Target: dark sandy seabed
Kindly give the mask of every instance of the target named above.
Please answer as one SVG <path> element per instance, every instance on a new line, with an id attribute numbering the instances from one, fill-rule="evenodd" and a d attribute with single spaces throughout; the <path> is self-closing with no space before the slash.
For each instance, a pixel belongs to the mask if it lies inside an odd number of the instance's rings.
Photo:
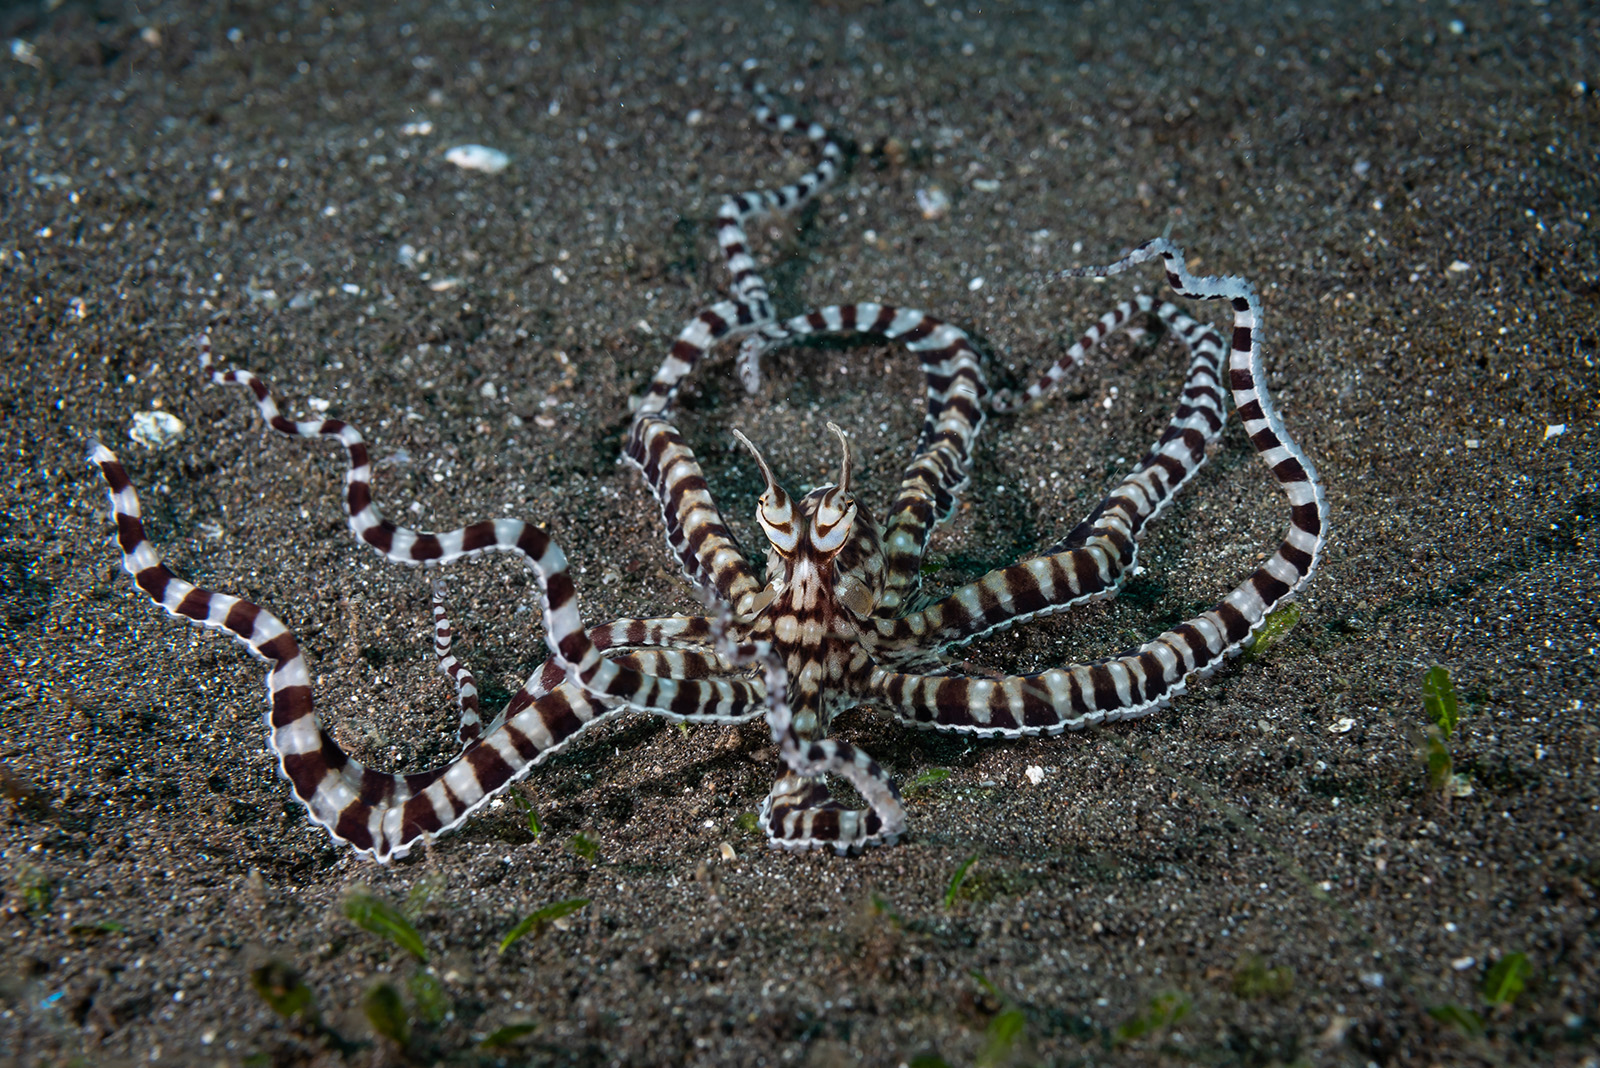
<path id="1" fill-rule="evenodd" d="M 1168 5 L 1139 1 L 967 9 L 937 2 L 633 6 L 408 4 L 374 15 L 311 3 L 90 4 L 8 5 L 0 70 L 0 397 L 8 501 L 0 531 L 4 656 L 0 663 L 0 1061 L 25 1065 L 236 1064 L 946 1064 L 1596 1064 L 1600 850 L 1596 533 L 1600 14 L 1578 2 Z M 236 644 L 165 619 L 121 574 L 100 479 L 83 461 L 91 434 L 118 447 L 143 494 L 151 533 L 179 574 L 271 607 L 302 637 L 335 735 L 364 760 L 415 770 L 448 756 L 453 706 L 431 659 L 425 582 L 352 543 L 343 524 L 338 450 L 271 435 L 240 392 L 201 384 L 190 339 L 209 328 L 220 353 L 271 378 L 297 414 L 318 397 L 374 441 L 379 500 L 434 530 L 501 513 L 544 520 L 571 556 L 588 620 L 693 609 L 638 473 L 616 462 L 630 407 L 679 326 L 726 285 L 709 224 L 722 195 L 798 175 L 812 157 L 752 128 L 731 86 L 750 55 L 783 92 L 861 147 L 854 170 L 808 214 L 753 230 L 782 311 L 874 297 L 928 309 L 975 331 L 1004 381 L 1043 366 L 1119 295 L 1160 286 L 1155 269 L 1098 284 L 1047 279 L 1170 230 L 1200 271 L 1243 274 L 1262 289 L 1270 387 L 1326 483 L 1334 534 L 1295 629 L 1263 658 L 1233 663 L 1156 716 L 1075 736 L 993 745 L 911 731 L 861 710 L 837 725 L 905 783 L 946 768 L 910 798 L 911 839 L 858 857 L 773 855 L 746 826 L 778 763 L 762 725 L 688 730 L 633 716 L 598 727 L 516 788 L 543 821 L 539 838 L 509 803 L 389 868 L 361 861 L 310 824 L 275 772 L 262 725 L 261 668 Z M 1036 410 L 983 428 L 966 505 L 932 544 L 930 587 L 948 590 L 1069 530 L 1161 429 L 1186 362 L 1172 342 L 1151 351 L 1122 342 Z M 747 546 L 758 482 L 728 431 L 747 430 L 794 487 L 830 478 L 832 419 L 858 442 L 867 501 L 886 504 L 920 422 L 920 377 L 904 351 L 869 346 L 783 353 L 757 397 L 743 394 L 725 352 L 697 372 L 680 402 L 680 423 Z M 1287 522 L 1284 503 L 1234 422 L 1209 464 L 1147 538 L 1141 574 L 1119 600 L 982 643 L 976 662 L 1026 671 L 1123 650 L 1216 600 L 1270 550 Z M 527 574 L 500 558 L 450 569 L 462 653 L 501 698 L 543 656 Z M 1446 665 L 1462 702 L 1448 806 L 1419 758 L 1424 670 Z M 346 919 L 341 903 L 359 886 L 407 911 L 427 947 L 427 965 Z M 249 979 L 274 962 L 299 973 L 338 1043 L 274 1012 Z M 376 1037 L 360 1006 L 380 982 L 393 983 L 413 1021 L 409 1049 Z M 587 908 L 498 955 L 505 930 L 539 906 L 582 896 Z M 128 441 L 133 413 L 161 408 L 188 426 L 164 452 Z M 1484 1003 L 1486 970 L 1525 953 L 1526 987 L 1507 1006 Z M 454 168 L 442 152 L 471 141 L 511 155 L 498 176 Z M 924 219 L 914 193 L 937 184 L 952 200 L 945 218 Z M 1481 1017 L 1481 1037 L 1428 1013 L 1449 1006 Z M 496 1049 L 479 1040 L 519 1021 L 538 1028 Z"/>

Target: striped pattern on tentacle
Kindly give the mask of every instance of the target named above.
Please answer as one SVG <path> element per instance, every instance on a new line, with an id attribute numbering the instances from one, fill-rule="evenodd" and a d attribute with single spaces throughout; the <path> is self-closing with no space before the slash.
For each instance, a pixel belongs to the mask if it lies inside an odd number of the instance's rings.
<path id="1" fill-rule="evenodd" d="M 460 756 L 441 767 L 420 773 L 390 774 L 369 769 L 343 751 L 314 712 L 309 672 L 294 635 L 272 613 L 242 598 L 197 587 L 171 574 L 144 532 L 137 494 L 115 454 L 97 443 L 88 457 L 107 481 L 124 567 L 139 588 L 171 616 L 230 634 L 271 667 L 266 678 L 270 742 L 282 773 L 313 820 L 336 839 L 381 862 L 406 855 L 417 842 L 456 827 L 489 799 L 589 726 L 617 711 L 572 685 L 561 685 L 466 747 Z M 529 525 L 503 520 L 517 528 L 507 546 L 526 558 L 539 580 L 549 646 L 558 658 L 564 641 L 583 634 L 563 553 L 544 533 Z M 436 561 L 442 563 L 468 553 L 464 549 L 442 554 Z M 469 539 L 441 535 L 459 544 Z"/>
<path id="2" fill-rule="evenodd" d="M 452 532 L 434 534 L 399 526 L 383 515 L 371 497 L 370 459 L 363 437 L 355 427 L 335 419 L 294 422 L 282 416 L 268 386 L 249 371 L 212 371 L 213 382 L 244 385 L 252 391 L 258 408 L 269 424 L 287 436 L 334 437 L 345 447 L 348 459 L 345 504 L 352 534 L 395 563 L 430 567 L 487 552 L 508 551 L 529 555 L 525 544 L 551 545 L 547 534 L 519 520 L 501 519 L 478 522 Z M 737 723 L 757 714 L 760 698 L 759 687 L 740 679 L 676 679 L 647 674 L 623 661 L 606 658 L 581 626 L 576 607 L 576 594 L 560 555 L 561 569 L 552 575 L 548 596 L 553 612 L 562 612 L 560 628 L 551 627 L 547 635 L 571 681 L 606 703 L 620 702 L 630 708 L 707 722 Z M 209 341 L 202 343 L 202 367 L 211 367 Z M 536 571 L 541 567 L 537 554 L 531 555 Z"/>
<path id="3" fill-rule="evenodd" d="M 873 303 L 828 306 L 783 322 L 768 338 L 752 338 L 740 358 L 751 357 L 806 336 L 825 334 L 877 337 L 902 344 L 918 355 L 926 380 L 926 412 L 916 454 L 905 469 L 899 491 L 886 516 L 883 541 L 886 570 L 885 587 L 873 615 L 891 619 L 918 595 L 921 564 L 932 530 L 951 516 L 959 493 L 967 486 L 972 444 L 985 419 L 984 406 L 989 395 L 981 361 L 965 331 L 921 311 Z M 752 344 L 761 339 L 759 353 Z"/>
<path id="4" fill-rule="evenodd" d="M 633 420 L 624 455 L 641 473 L 659 501 L 669 548 L 679 560 L 687 577 L 706 598 L 714 596 L 731 605 L 737 618 L 750 619 L 758 608 L 762 585 L 717 509 L 701 469 L 693 453 L 676 428 L 662 417 L 644 416 Z"/>
<path id="5" fill-rule="evenodd" d="M 698 679 L 734 674 L 736 667 L 704 646 L 711 641 L 708 621 L 703 617 L 668 617 L 659 619 L 621 619 L 592 628 L 588 637 L 603 654 L 644 673 Z M 526 680 L 491 726 L 491 730 L 566 683 L 566 671 L 560 663 L 552 658 Z M 694 716 L 677 716 L 669 711 L 660 714 L 669 719 L 700 719 Z M 760 714 L 759 709 L 746 716 L 735 717 L 734 723 Z"/>
<path id="6" fill-rule="evenodd" d="M 1150 313 L 1154 307 L 1154 301 L 1146 295 L 1136 295 L 1132 300 L 1122 302 L 1106 313 L 1077 339 L 1067 352 L 1060 357 L 1024 391 L 997 390 L 990 397 L 991 407 L 997 412 L 1015 412 L 1040 399 L 1066 378 L 1071 371 L 1081 363 L 1088 352 L 1117 330 L 1125 328 L 1133 337 L 1138 329 L 1129 323 L 1138 313 Z M 1208 330 L 1172 304 L 1164 303 L 1154 311 L 1161 321 L 1185 339 L 1196 330 Z M 1222 342 L 1212 334 L 1219 347 Z"/>
<path id="7" fill-rule="evenodd" d="M 1159 256 L 1164 262 L 1170 287 L 1184 296 L 1228 301 L 1235 316 L 1229 363 L 1229 386 L 1249 438 L 1289 501 L 1290 526 L 1274 554 L 1215 606 L 1125 655 L 1095 663 L 1023 676 L 992 679 L 913 675 L 875 668 L 867 686 L 873 697 L 903 719 L 921 726 L 984 735 L 1015 736 L 1082 728 L 1103 721 L 1144 716 L 1185 690 L 1189 676 L 1206 676 L 1246 642 L 1271 611 L 1310 580 L 1326 537 L 1325 501 L 1312 464 L 1283 427 L 1264 389 L 1257 326 L 1261 315 L 1258 295 L 1241 277 L 1192 277 L 1184 267 L 1181 249 L 1166 240 L 1148 242 L 1124 260 L 1105 268 L 1067 272 L 1071 276 L 1114 274 Z"/>
<path id="8" fill-rule="evenodd" d="M 790 772 L 779 779 L 763 803 L 757 819 L 772 848 L 796 852 L 830 847 L 840 856 L 873 845 L 893 845 L 905 831 L 905 819 L 900 790 L 886 772 L 860 748 L 836 739 L 801 740 L 794 730 L 792 709 L 788 699 L 789 675 L 782 658 L 766 640 L 734 644 L 729 633 L 729 619 L 725 614 L 718 623 L 718 652 L 733 663 L 757 665 L 762 670 L 765 709 L 772 737 Z M 866 810 L 848 809 L 832 799 L 819 779 L 829 773 L 845 778 L 869 804 Z"/>
<path id="9" fill-rule="evenodd" d="M 478 692 L 472 672 L 451 653 L 452 632 L 445 605 L 446 588 L 442 578 L 436 575 L 432 577 L 433 616 L 435 629 L 434 642 L 439 671 L 450 679 L 455 689 L 461 716 L 457 734 L 459 743 L 464 747 L 480 736 L 482 732 Z"/>
<path id="10" fill-rule="evenodd" d="M 643 646 L 694 649 L 709 647 L 714 639 L 708 618 L 695 616 L 670 616 L 651 619 L 620 619 L 590 629 L 590 638 L 597 648 L 606 649 Z"/>
<path id="11" fill-rule="evenodd" d="M 1156 307 L 1154 300 L 1142 295 L 1116 309 L 1116 325 L 1125 324 L 1134 313 L 1154 313 L 1190 350 L 1191 360 L 1175 412 L 1153 448 L 1075 530 L 1037 557 L 990 573 L 920 611 L 895 619 L 874 619 L 865 638 L 880 664 L 902 668 L 939 661 L 941 652 L 1011 626 L 1115 595 L 1135 567 L 1139 538 L 1206 461 L 1206 446 L 1220 435 L 1225 419 L 1222 378 L 1223 342 L 1214 329 L 1187 316 L 1169 302 Z M 1058 379 L 1044 379 L 1045 389 Z"/>
<path id="12" fill-rule="evenodd" d="M 834 181 L 844 162 L 843 148 L 820 124 L 805 122 L 777 109 L 760 83 L 747 86 L 758 101 L 753 113 L 757 122 L 785 134 L 798 131 L 818 146 L 821 157 L 817 165 L 794 182 L 773 190 L 760 189 L 726 198 L 716 218 L 719 244 L 732 278 L 732 298 L 702 310 L 682 329 L 635 411 L 642 415 L 660 414 L 669 406 L 682 380 L 720 339 L 765 329 L 774 319 L 769 290 L 750 253 L 746 226 L 755 218 L 798 209 Z"/>

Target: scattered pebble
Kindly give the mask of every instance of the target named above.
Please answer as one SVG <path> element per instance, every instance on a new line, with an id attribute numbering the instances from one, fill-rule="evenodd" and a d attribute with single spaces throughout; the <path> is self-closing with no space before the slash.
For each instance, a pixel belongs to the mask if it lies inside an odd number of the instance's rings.
<path id="1" fill-rule="evenodd" d="M 134 442 L 148 449 L 161 450 L 169 447 L 181 439 L 186 429 L 184 422 L 168 412 L 151 410 L 134 413 L 129 435 Z"/>
<path id="2" fill-rule="evenodd" d="M 995 179 L 978 178 L 971 182 L 972 188 L 977 191 L 987 193 L 994 193 L 999 191 L 1001 183 Z"/>
<path id="3" fill-rule="evenodd" d="M 1568 427 L 1564 424 L 1551 424 L 1546 426 L 1543 440 L 1547 441 L 1552 438 L 1559 437 L 1565 434 Z"/>
<path id="4" fill-rule="evenodd" d="M 497 389 L 494 381 L 489 381 L 484 383 L 480 390 L 480 395 L 485 398 L 491 400 L 496 398 L 497 394 Z"/>
<path id="5" fill-rule="evenodd" d="M 1341 734 L 1347 733 L 1354 728 L 1356 722 L 1353 718 L 1347 717 L 1342 717 L 1330 725 L 1328 729 L 1330 733 Z"/>
<path id="6" fill-rule="evenodd" d="M 951 203 L 947 194 L 937 184 L 916 189 L 915 199 L 924 218 L 931 221 L 941 219 L 948 213 Z"/>
<path id="7" fill-rule="evenodd" d="M 431 280 L 428 284 L 428 288 L 432 291 L 437 292 L 444 292 L 455 288 L 461 284 L 461 279 L 454 277 L 448 277 Z"/>
<path id="8" fill-rule="evenodd" d="M 985 280 L 981 277 L 975 277 L 968 282 L 969 291 L 976 292 L 982 288 Z"/>
<path id="9" fill-rule="evenodd" d="M 720 845 L 720 853 L 725 861 L 733 861 L 737 859 L 737 854 L 730 842 L 724 841 Z"/>
<path id="10" fill-rule="evenodd" d="M 451 148 L 445 154 L 445 160 L 463 169 L 493 174 L 504 170 L 509 165 L 509 157 L 503 152 L 480 144 L 466 144 Z"/>
<path id="11" fill-rule="evenodd" d="M 1045 776 L 1045 772 L 1042 766 L 1036 765 L 1030 765 L 1025 770 L 1025 775 L 1029 782 L 1035 785 L 1039 785 L 1043 780 Z"/>
<path id="12" fill-rule="evenodd" d="M 1451 966 L 1454 971 L 1465 971 L 1474 967 L 1477 963 L 1475 957 L 1471 956 L 1464 956 L 1451 961 Z"/>
<path id="13" fill-rule="evenodd" d="M 306 403 L 309 408 L 320 414 L 324 414 L 332 404 L 329 400 L 314 396 L 308 398 Z"/>
<path id="14" fill-rule="evenodd" d="M 1470 271 L 1473 267 L 1470 263 L 1460 260 L 1454 260 L 1446 269 L 1448 273 L 1459 274 Z"/>
<path id="15" fill-rule="evenodd" d="M 31 43 L 19 38 L 13 38 L 10 43 L 11 54 L 14 59 L 27 65 L 42 69 L 43 63 L 42 59 L 37 55 L 34 47 Z"/>
<path id="16" fill-rule="evenodd" d="M 1481 439 L 1472 439 L 1465 439 L 1464 444 L 1467 449 L 1472 450 L 1479 449 L 1482 445 Z"/>
<path id="17" fill-rule="evenodd" d="M 425 136 L 431 134 L 435 128 L 430 120 L 421 120 L 414 122 L 403 124 L 400 129 L 401 134 L 407 136 Z"/>

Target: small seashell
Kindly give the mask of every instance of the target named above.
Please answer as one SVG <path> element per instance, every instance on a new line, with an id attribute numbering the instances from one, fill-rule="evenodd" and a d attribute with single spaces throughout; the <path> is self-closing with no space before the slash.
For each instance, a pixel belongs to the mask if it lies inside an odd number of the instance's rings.
<path id="1" fill-rule="evenodd" d="M 134 414 L 129 436 L 136 443 L 151 450 L 162 450 L 177 442 L 184 434 L 186 427 L 182 420 L 165 411 L 142 411 Z"/>
<path id="2" fill-rule="evenodd" d="M 950 198 L 937 184 L 916 189 L 915 197 L 920 210 L 924 218 L 931 221 L 942 218 L 948 213 L 950 206 Z"/>
<path id="3" fill-rule="evenodd" d="M 445 154 L 445 160 L 463 169 L 479 171 L 492 174 L 503 170 L 509 165 L 509 157 L 503 152 L 480 144 L 466 144 L 451 148 Z"/>
<path id="4" fill-rule="evenodd" d="M 1354 728 L 1356 722 L 1353 718 L 1347 717 L 1342 717 L 1331 724 L 1328 728 L 1330 733 L 1341 734 L 1347 733 Z"/>

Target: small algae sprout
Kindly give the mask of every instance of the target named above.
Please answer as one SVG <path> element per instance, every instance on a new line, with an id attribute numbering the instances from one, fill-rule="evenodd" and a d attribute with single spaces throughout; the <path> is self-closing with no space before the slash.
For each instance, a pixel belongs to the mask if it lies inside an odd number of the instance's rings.
<path id="1" fill-rule="evenodd" d="M 1451 677 L 1447 669 L 1441 665 L 1435 665 L 1425 674 L 1423 686 L 1424 709 L 1429 719 L 1440 728 L 1447 739 L 1459 721 L 1459 704 Z"/>
<path id="2" fill-rule="evenodd" d="M 582 832 L 577 832 L 568 839 L 567 845 L 570 850 L 592 864 L 596 861 L 600 844 L 594 839 Z"/>
<path id="3" fill-rule="evenodd" d="M 902 791 L 902 796 L 909 798 L 921 793 L 932 787 L 949 779 L 951 774 L 950 770 L 945 768 L 932 768 L 921 773 L 911 780 Z"/>
<path id="4" fill-rule="evenodd" d="M 979 857 L 975 854 L 965 859 L 957 868 L 950 881 L 944 897 L 944 908 L 948 910 L 953 908 L 959 892 L 971 868 Z"/>
<path id="5" fill-rule="evenodd" d="M 452 1003 L 439 979 L 428 970 L 417 969 L 407 981 L 406 988 L 419 1018 L 431 1025 L 436 1025 L 445 1019 L 452 1007 Z"/>
<path id="6" fill-rule="evenodd" d="M 296 970 L 284 962 L 274 959 L 254 968 L 249 974 L 249 985 L 277 1015 L 293 1023 L 297 1022 L 304 1033 L 318 1037 L 329 1047 L 347 1056 L 360 1048 L 325 1024 L 318 1009 L 312 992 Z"/>
<path id="7" fill-rule="evenodd" d="M 387 982 L 380 982 L 368 990 L 362 1001 L 362 1011 L 375 1032 L 403 1049 L 410 1045 L 410 1025 L 409 1016 L 399 993 L 393 985 Z"/>
<path id="8" fill-rule="evenodd" d="M 974 970 L 970 974 L 983 990 L 1000 1003 L 1001 1008 L 989 1021 L 985 1030 L 985 1045 L 975 1062 L 975 1068 L 996 1068 L 1012 1062 L 1014 1049 L 1026 1036 L 1026 1015 L 981 972 Z"/>
<path id="9" fill-rule="evenodd" d="M 1426 674 L 1423 681 L 1423 703 L 1425 714 L 1430 722 L 1425 729 L 1422 748 L 1427 770 L 1427 784 L 1430 791 L 1439 795 L 1446 808 L 1451 798 L 1469 796 L 1473 791 L 1472 785 L 1465 775 L 1455 773 L 1452 757 L 1448 743 L 1459 721 L 1459 703 L 1451 676 L 1445 667 L 1435 664 Z"/>
<path id="10" fill-rule="evenodd" d="M 590 898 L 574 898 L 556 902 L 544 906 L 530 914 L 511 928 L 499 943 L 498 951 L 501 955 L 514 943 L 531 934 L 535 937 L 540 936 L 551 923 L 576 912 L 589 904 Z"/>
<path id="11" fill-rule="evenodd" d="M 1301 619 L 1302 611 L 1298 604 L 1291 602 L 1269 614 L 1257 630 L 1252 642 L 1244 653 L 1244 659 L 1248 661 L 1259 659 L 1282 641 Z"/>
<path id="12" fill-rule="evenodd" d="M 1235 995 L 1245 1000 L 1262 998 L 1281 999 L 1293 991 L 1294 973 L 1290 967 L 1268 967 L 1264 958 L 1257 954 L 1249 954 L 1240 958 L 1235 967 L 1232 978 L 1232 988 Z"/>
<path id="13" fill-rule="evenodd" d="M 1186 1017 L 1192 1008 L 1192 1001 L 1188 995 L 1180 991 L 1172 991 L 1155 996 L 1138 1012 L 1114 1029 L 1110 1037 L 1114 1045 L 1123 1045 L 1163 1031 Z"/>
<path id="14" fill-rule="evenodd" d="M 1533 968 L 1525 953 L 1516 952 L 1505 955 L 1487 969 L 1480 985 L 1480 995 L 1484 1003 L 1492 1012 L 1507 1013 L 1524 988 Z M 1426 1011 L 1433 1019 L 1452 1027 L 1469 1038 L 1479 1038 L 1485 1033 L 1485 1020 L 1478 1012 L 1456 1004 L 1445 1004 L 1429 1007 Z"/>
<path id="15" fill-rule="evenodd" d="M 500 1049 L 510 1046 L 538 1029 L 539 1023 L 531 1021 L 519 1021 L 502 1026 L 481 1039 L 478 1044 L 482 1049 Z"/>
<path id="16" fill-rule="evenodd" d="M 1528 957 L 1523 953 L 1518 952 L 1505 955 L 1486 971 L 1480 990 L 1485 1003 L 1494 1008 L 1508 1008 L 1521 993 L 1532 970 Z"/>
<path id="17" fill-rule="evenodd" d="M 358 887 L 345 896 L 343 907 L 344 915 L 361 928 L 391 941 L 413 955 L 418 961 L 427 962 L 428 952 L 417 930 L 398 910 L 366 889 Z"/>
<path id="18" fill-rule="evenodd" d="M 528 829 L 536 839 L 542 834 L 542 826 L 532 802 L 523 794 L 518 791 L 513 791 L 511 795 L 513 802 L 525 815 Z"/>

